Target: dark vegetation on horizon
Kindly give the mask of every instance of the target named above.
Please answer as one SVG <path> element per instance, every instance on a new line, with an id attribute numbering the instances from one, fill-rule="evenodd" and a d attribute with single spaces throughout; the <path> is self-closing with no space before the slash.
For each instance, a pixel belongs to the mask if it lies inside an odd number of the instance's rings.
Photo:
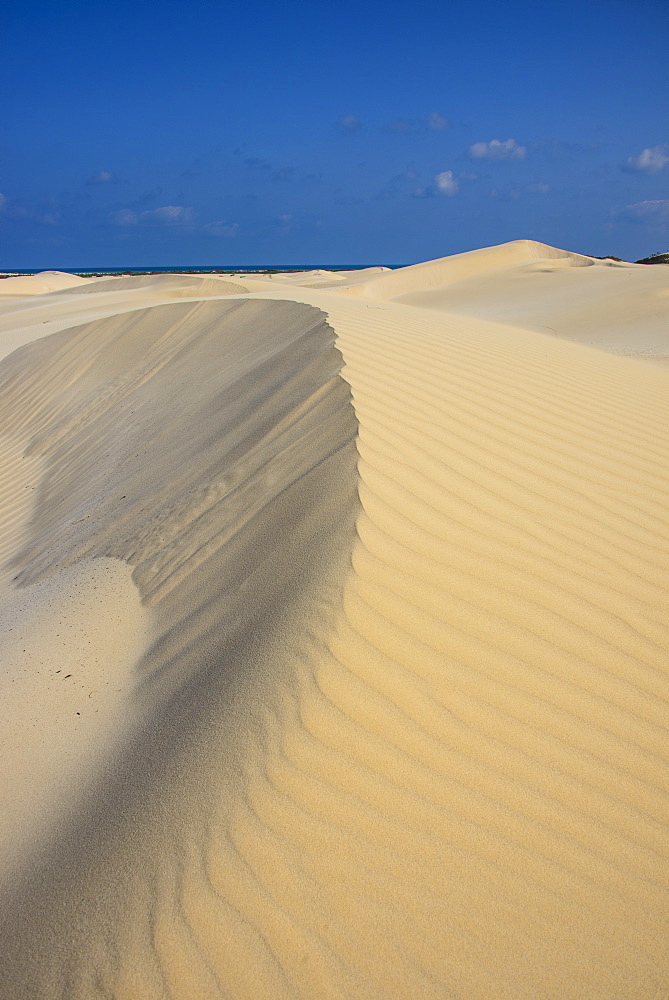
<path id="1" fill-rule="evenodd" d="M 669 252 L 657 252 L 647 257 L 639 260 L 635 263 L 644 264 L 669 264 Z"/>
<path id="2" fill-rule="evenodd" d="M 669 253 L 657 252 L 649 256 L 636 261 L 633 263 L 642 264 L 656 264 L 669 263 Z M 600 257 L 600 256 L 591 255 L 593 259 L 606 260 L 613 260 L 617 262 L 626 262 L 625 260 L 616 256 L 610 255 Z"/>

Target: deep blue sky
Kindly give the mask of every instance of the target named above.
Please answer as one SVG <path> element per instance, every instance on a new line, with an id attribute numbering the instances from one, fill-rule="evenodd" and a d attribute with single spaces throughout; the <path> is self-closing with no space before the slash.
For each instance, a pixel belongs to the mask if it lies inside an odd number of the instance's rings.
<path id="1" fill-rule="evenodd" d="M 614 254 L 629 259 L 669 248 L 669 6 L 668 0 L 417 0 L 393 5 L 372 0 L 339 3 L 197 0 L 187 2 L 24 1 L 4 6 L 1 31 L 0 268 L 282 263 L 409 263 L 525 236 L 592 255 Z"/>

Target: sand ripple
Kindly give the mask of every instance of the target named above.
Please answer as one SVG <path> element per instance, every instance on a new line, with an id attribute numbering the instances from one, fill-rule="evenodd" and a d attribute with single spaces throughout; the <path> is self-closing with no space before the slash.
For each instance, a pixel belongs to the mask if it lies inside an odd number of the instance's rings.
<path id="1" fill-rule="evenodd" d="M 140 720 L 90 794 L 52 837 L 50 855 L 10 888 L 3 934 L 9 961 L 2 997 L 396 999 L 400 998 L 659 1000 L 669 993 L 668 668 L 667 372 L 541 332 L 386 296 L 419 294 L 448 261 L 429 272 L 375 275 L 355 288 L 347 278 L 249 279 L 247 291 L 181 303 L 138 305 L 146 290 L 128 290 L 137 307 L 37 341 L 4 362 L 4 415 L 42 471 L 28 529 L 12 551 L 14 572 L 26 592 L 83 560 L 109 555 L 129 563 L 158 637 L 137 661 L 129 701 Z M 590 275 L 605 265 L 533 243 L 531 254 Z M 470 277 L 518 264 L 518 246 L 475 257 Z"/>

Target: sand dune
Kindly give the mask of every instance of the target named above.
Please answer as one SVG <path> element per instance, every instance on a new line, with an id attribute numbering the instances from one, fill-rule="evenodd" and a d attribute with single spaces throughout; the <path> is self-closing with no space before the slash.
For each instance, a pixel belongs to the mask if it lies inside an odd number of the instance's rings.
<path id="1" fill-rule="evenodd" d="M 498 247 L 445 260 L 441 275 L 432 286 L 415 288 L 390 297 L 397 301 L 447 312 L 479 317 L 516 325 L 588 344 L 615 353 L 637 356 L 665 364 L 669 363 L 669 269 L 587 258 L 572 254 L 556 257 L 554 249 L 525 241 L 510 245 L 515 251 L 512 255 L 495 253 Z M 370 282 L 368 288 L 375 292 L 376 282 Z M 486 261 L 491 265 L 483 271 L 482 264 Z M 450 268 L 450 261 L 457 261 L 457 267 Z"/>
<path id="2" fill-rule="evenodd" d="M 499 246 L 484 248 L 391 271 L 373 277 L 358 286 L 355 294 L 366 297 L 385 299 L 395 299 L 407 294 L 421 294 L 462 281 L 531 262 L 550 261 L 551 267 L 589 267 L 596 263 L 595 259 L 555 248 L 535 241 L 517 240 Z"/>
<path id="3" fill-rule="evenodd" d="M 199 297 L 218 296 L 228 293 L 243 293 L 247 290 L 246 285 L 238 280 L 234 281 L 214 275 L 162 274 L 150 274 L 146 275 L 129 275 L 89 280 L 85 287 L 77 287 L 75 292 L 91 294 L 140 290 L 145 293 L 151 292 L 163 298 L 178 297 Z"/>
<path id="4" fill-rule="evenodd" d="M 86 279 L 86 284 L 57 289 L 51 294 L 46 293 L 27 297 L 6 297 L 0 301 L 0 359 L 24 344 L 46 335 L 109 316 L 188 298 L 198 299 L 246 292 L 249 284 L 214 276 L 168 275 L 155 275 L 112 277 L 96 280 Z"/>
<path id="5" fill-rule="evenodd" d="M 14 277 L 3 278 L 0 282 L 0 296 L 21 297 L 42 294 L 66 288 L 71 288 L 87 284 L 90 279 L 81 277 L 63 272 L 53 271 L 45 271 L 35 275 L 22 275 Z"/>
<path id="6" fill-rule="evenodd" d="M 4 438 L 0 548 L 5 558 L 3 663 L 4 783 L 0 997 L 5 998 L 399 998 L 659 1000 L 669 995 L 668 666 L 669 517 L 667 503 L 669 376 L 662 366 L 596 349 L 662 355 L 662 274 L 648 282 L 640 271 L 522 241 L 413 267 L 367 275 L 255 277 L 194 283 L 179 276 L 44 296 L 42 320 L 28 304 L 8 303 L 0 317 L 7 340 L 23 343 L 0 366 L 0 432 Z M 548 333 L 540 329 L 541 301 L 558 325 Z M 605 336 L 613 296 L 619 322 L 614 337 Z"/>

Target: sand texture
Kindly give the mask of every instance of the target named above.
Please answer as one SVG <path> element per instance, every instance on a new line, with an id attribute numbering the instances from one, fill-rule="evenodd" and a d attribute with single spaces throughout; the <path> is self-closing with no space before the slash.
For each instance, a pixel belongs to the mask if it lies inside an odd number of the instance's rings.
<path id="1" fill-rule="evenodd" d="M 4 278 L 0 282 L 0 295 L 4 298 L 20 298 L 65 289 L 80 287 L 88 283 L 90 279 L 57 271 L 46 271 L 33 275 L 22 275 Z"/>
<path id="2" fill-rule="evenodd" d="M 669 268 L 603 262 L 527 240 L 401 269 L 262 275 L 121 277 L 59 284 L 50 272 L 0 304 L 0 768 L 0 1000 L 598 1000 L 665 1000 L 669 995 L 669 321 Z"/>

